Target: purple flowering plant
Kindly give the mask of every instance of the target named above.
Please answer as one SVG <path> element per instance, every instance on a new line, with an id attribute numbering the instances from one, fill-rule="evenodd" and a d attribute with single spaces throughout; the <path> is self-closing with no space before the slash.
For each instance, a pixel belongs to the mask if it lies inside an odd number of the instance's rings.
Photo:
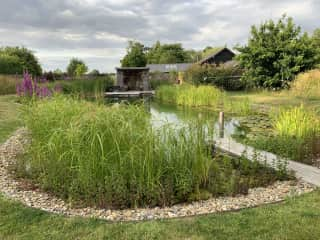
<path id="1" fill-rule="evenodd" d="M 31 75 L 30 75 L 26 70 L 23 75 L 23 79 L 21 83 L 17 84 L 16 89 L 17 96 L 30 98 L 34 97 L 43 98 L 52 96 L 55 93 L 61 92 L 61 86 L 57 85 L 51 91 L 50 87 L 43 85 L 47 83 L 47 81 L 44 77 L 39 79 L 35 78 L 33 79 Z M 42 84 L 40 86 L 39 82 L 40 83 Z"/>

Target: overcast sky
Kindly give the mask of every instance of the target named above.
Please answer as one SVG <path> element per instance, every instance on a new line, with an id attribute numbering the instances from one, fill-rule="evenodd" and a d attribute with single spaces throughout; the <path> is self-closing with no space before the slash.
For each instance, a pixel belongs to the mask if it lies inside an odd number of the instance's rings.
<path id="1" fill-rule="evenodd" d="M 258 24 L 270 18 L 277 19 L 284 13 L 293 17 L 296 23 L 302 26 L 303 31 L 311 32 L 320 25 L 320 0 L 185 0 L 49 0 L 1 0 L 0 17 L 0 46 L 24 46 L 34 50 L 45 70 L 53 70 L 57 68 L 64 70 L 70 58 L 75 57 L 83 59 L 88 65 L 90 69 L 96 68 L 103 72 L 114 71 L 124 53 L 128 40 L 138 40 L 149 46 L 157 40 L 164 42 L 181 42 L 185 48 L 201 49 L 208 45 L 217 46 L 226 45 L 231 48 L 238 43 L 246 43 L 251 25 Z"/>

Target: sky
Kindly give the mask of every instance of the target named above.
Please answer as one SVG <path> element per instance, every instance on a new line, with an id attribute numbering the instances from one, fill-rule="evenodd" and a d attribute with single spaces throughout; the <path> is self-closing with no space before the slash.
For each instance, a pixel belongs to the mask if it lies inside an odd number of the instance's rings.
<path id="1" fill-rule="evenodd" d="M 237 44 L 246 44 L 250 31 L 250 26 L 260 24 L 269 19 L 279 19 L 284 13 L 294 18 L 295 23 L 301 26 L 303 31 L 312 33 L 315 28 L 320 27 L 320 0 L 184 0 L 54 0 L 1 0 L 0 15 L 0 46 L 24 46 L 34 51 L 44 70 L 51 70 L 58 69 L 65 70 L 70 58 L 75 57 L 84 60 L 90 69 L 97 69 L 102 72 L 114 72 L 114 68 L 120 65 L 120 60 L 125 54 L 128 40 L 137 40 L 149 47 L 158 40 L 164 43 L 182 43 L 184 48 L 200 50 L 207 46 L 227 46 L 232 48 Z"/>

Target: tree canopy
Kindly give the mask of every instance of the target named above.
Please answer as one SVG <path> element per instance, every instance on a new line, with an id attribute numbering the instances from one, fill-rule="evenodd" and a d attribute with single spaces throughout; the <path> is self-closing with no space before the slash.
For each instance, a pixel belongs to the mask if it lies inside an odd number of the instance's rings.
<path id="1" fill-rule="evenodd" d="M 300 72 L 313 68 L 316 63 L 316 52 L 311 40 L 306 33 L 301 33 L 301 28 L 295 25 L 291 17 L 284 16 L 276 22 L 270 20 L 262 24 L 258 27 L 252 25 L 251 32 L 251 36 L 246 46 L 238 46 L 237 49 L 240 53 L 237 57 L 245 71 L 243 77 L 246 82 L 255 86 L 270 88 L 282 88 L 287 86 L 289 82 L 293 80 L 294 76 Z"/>
<path id="2" fill-rule="evenodd" d="M 186 51 L 182 46 L 180 43 L 166 44 L 161 45 L 161 44 L 158 40 L 149 50 L 147 54 L 147 60 L 149 64 L 153 64 L 180 63 L 184 63 L 191 62 L 191 58 L 190 54 L 191 52 Z"/>
<path id="3" fill-rule="evenodd" d="M 38 76 L 42 74 L 42 70 L 37 58 L 35 57 L 34 53 L 30 50 L 26 48 L 22 47 L 3 47 L 5 48 L 0 48 L 0 73 L 5 74 L 22 74 L 25 70 L 29 72 L 31 74 L 35 76 Z"/>
<path id="4" fill-rule="evenodd" d="M 76 58 L 72 58 L 70 61 L 68 66 L 67 67 L 67 72 L 69 76 L 77 76 L 82 75 L 88 71 L 88 68 L 84 62 L 84 61 L 81 60 Z"/>
<path id="5" fill-rule="evenodd" d="M 122 67 L 145 67 L 147 63 L 147 60 L 146 55 L 144 51 L 144 45 L 138 42 L 133 41 L 129 41 L 128 47 L 127 48 L 127 52 L 123 59 L 122 58 L 121 63 Z"/>

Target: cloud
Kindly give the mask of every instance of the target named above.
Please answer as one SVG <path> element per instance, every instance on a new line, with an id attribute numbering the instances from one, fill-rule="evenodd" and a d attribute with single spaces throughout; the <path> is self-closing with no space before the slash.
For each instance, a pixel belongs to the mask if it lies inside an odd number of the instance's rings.
<path id="1" fill-rule="evenodd" d="M 251 25 L 258 24 L 269 19 L 277 19 L 284 13 L 293 17 L 296 23 L 302 26 L 303 30 L 310 32 L 319 27 L 320 17 L 318 13 L 320 9 L 320 2 L 316 0 L 267 0 L 226 0 L 222 1 L 202 0 L 59 0 L 52 1 L 33 0 L 11 0 L 1 2 L 0 15 L 0 45 L 23 45 L 35 51 L 45 69 L 65 68 L 71 57 L 80 57 L 87 62 L 91 69 L 96 68 L 102 71 L 113 71 L 115 66 L 119 65 L 120 59 L 125 52 L 127 41 L 133 39 L 138 40 L 147 45 L 151 45 L 157 40 L 164 42 L 181 42 L 187 48 L 201 49 L 208 45 L 219 46 L 226 44 L 231 47 L 238 43 L 245 43 L 249 35 Z"/>

